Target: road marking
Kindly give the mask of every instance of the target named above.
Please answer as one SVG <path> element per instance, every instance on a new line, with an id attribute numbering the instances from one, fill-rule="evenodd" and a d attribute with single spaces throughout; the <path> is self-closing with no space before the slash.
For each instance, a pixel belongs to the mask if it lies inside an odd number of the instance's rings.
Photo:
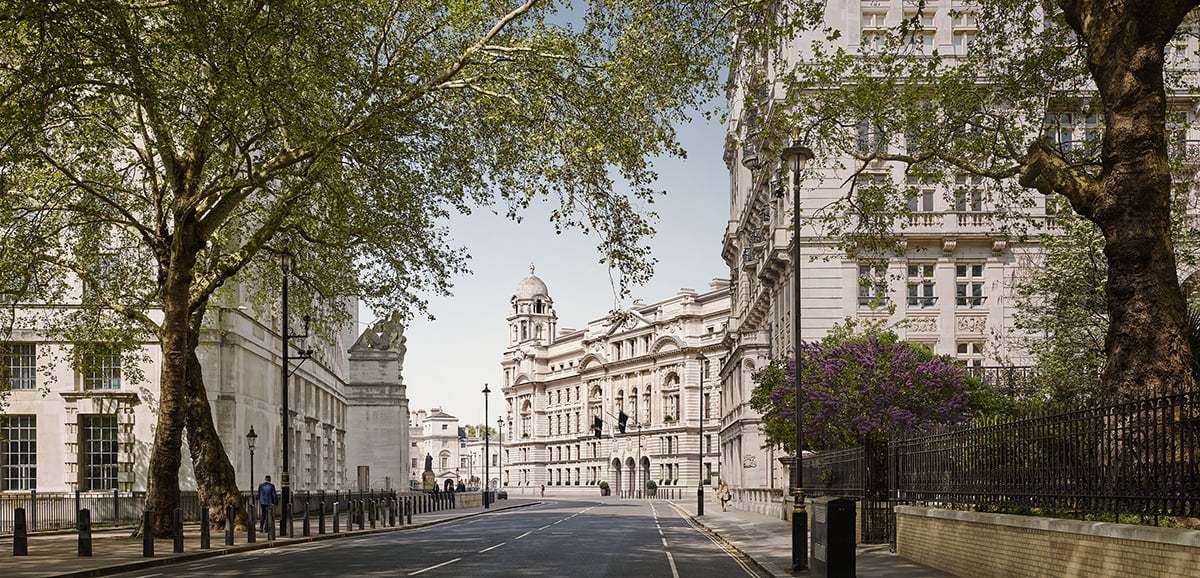
<path id="1" fill-rule="evenodd" d="M 667 539 L 666 541 L 665 537 L 662 537 L 662 541 L 664 548 L 667 548 L 668 546 Z"/>
<path id="2" fill-rule="evenodd" d="M 673 578 L 679 578 L 679 574 L 672 555 L 670 552 L 666 552 L 667 557 L 671 568 Z"/>
<path id="3" fill-rule="evenodd" d="M 410 576 L 417 575 L 425 572 L 431 570 L 435 569 L 452 564 L 461 560 L 461 558 L 456 558 L 446 562 L 436 565 L 425 568 L 408 574 Z"/>
<path id="4" fill-rule="evenodd" d="M 523 538 L 531 534 L 533 532 L 527 532 L 515 538 L 515 540 L 518 540 Z"/>
<path id="5" fill-rule="evenodd" d="M 484 553 L 489 551 L 500 547 L 508 543 L 506 542 L 502 542 L 504 543 L 500 543 L 493 546 L 479 551 L 479 553 Z"/>
<path id="6" fill-rule="evenodd" d="M 550 527 L 552 525 L 546 525 L 536 530 L 539 531 L 544 530 Z"/>

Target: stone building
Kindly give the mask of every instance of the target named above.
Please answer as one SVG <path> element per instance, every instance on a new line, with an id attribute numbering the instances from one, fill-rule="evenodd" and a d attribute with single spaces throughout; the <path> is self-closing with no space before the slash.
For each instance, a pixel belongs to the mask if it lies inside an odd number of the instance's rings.
<path id="1" fill-rule="evenodd" d="M 72 345 L 48 339 L 30 315 L 25 314 L 0 346 L 0 375 L 12 389 L 0 418 L 0 491 L 144 491 L 147 486 L 147 470 L 158 410 L 159 347 L 149 342 L 131 354 L 89 354 L 88 370 L 78 370 L 69 362 Z M 347 330 L 304 346 L 316 348 L 311 359 L 293 363 L 289 384 L 289 462 L 293 491 L 354 489 L 363 485 L 380 490 L 409 476 L 402 449 L 407 446 L 407 400 L 400 372 L 404 354 L 402 328 L 385 325 L 370 328 L 347 350 L 354 335 Z M 282 451 L 280 331 L 244 308 L 211 307 L 201 336 L 198 354 L 216 428 L 237 475 L 238 485 L 249 491 L 265 474 L 281 480 Z M 180 482 L 184 491 L 196 489 L 186 445 Z M 246 437 L 252 428 L 258 437 L 252 463 Z"/>
<path id="2" fill-rule="evenodd" d="M 725 354 L 724 340 L 728 315 L 728 281 L 717 279 L 702 294 L 687 288 L 657 303 L 635 306 L 617 315 L 598 318 L 582 329 L 560 329 L 548 287 L 531 269 L 531 274 L 519 283 L 508 304 L 509 343 L 502 356 L 505 440 L 502 452 L 502 482 L 510 486 L 586 486 L 606 480 L 616 492 L 642 488 L 649 479 L 693 487 L 718 475 L 721 465 L 716 439 L 718 416 L 717 371 Z"/>

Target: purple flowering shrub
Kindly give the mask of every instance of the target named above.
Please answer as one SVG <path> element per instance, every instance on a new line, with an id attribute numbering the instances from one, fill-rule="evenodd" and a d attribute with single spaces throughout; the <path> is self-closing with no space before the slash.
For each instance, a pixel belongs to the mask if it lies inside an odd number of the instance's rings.
<path id="1" fill-rule="evenodd" d="M 849 335 L 843 332 L 817 342 L 801 343 L 803 379 L 801 406 L 806 450 L 820 450 L 860 445 L 867 436 L 886 438 L 966 420 L 993 401 L 993 396 L 951 360 L 935 356 L 927 348 L 901 341 L 891 332 L 867 335 Z M 793 357 L 775 361 L 754 375 L 756 385 L 750 404 L 763 415 L 768 443 L 792 451 L 795 445 L 794 414 L 794 361 Z"/>

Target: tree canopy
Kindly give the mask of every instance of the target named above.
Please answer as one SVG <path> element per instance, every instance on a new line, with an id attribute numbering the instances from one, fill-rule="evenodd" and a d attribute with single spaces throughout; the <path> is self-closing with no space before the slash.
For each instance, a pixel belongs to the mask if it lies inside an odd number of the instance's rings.
<path id="1" fill-rule="evenodd" d="M 1194 2 L 1159 1 L 1114 3 L 1097 0 L 984 0 L 967 4 L 907 3 L 901 8 L 846 16 L 840 4 L 821 1 L 789 3 L 793 21 L 803 21 L 804 32 L 783 51 L 751 34 L 739 44 L 737 68 L 752 95 L 766 90 L 770 104 L 747 124 L 746 136 L 777 152 L 794 126 L 816 156 L 809 169 L 812 179 L 840 175 L 845 193 L 812 215 L 852 253 L 877 257 L 893 252 L 910 202 L 928 184 L 951 192 L 977 184 L 999 235 L 1020 240 L 1054 221 L 1026 219 L 1032 207 L 1067 207 L 1098 226 L 1108 269 L 1104 291 L 1108 318 L 1101 389 L 1104 397 L 1119 400 L 1192 389 L 1184 300 L 1179 281 L 1180 262 L 1171 233 L 1173 187 L 1171 159 L 1195 154 L 1185 143 L 1192 125 L 1189 73 L 1196 69 Z M 880 161 L 898 168 L 890 172 L 876 170 Z M 935 31 L 952 41 L 934 43 Z"/>
<path id="2" fill-rule="evenodd" d="M 652 232 L 653 171 L 647 159 L 663 153 L 682 154 L 671 128 L 715 95 L 737 14 L 713 3 L 607 0 L 582 6 L 556 1 L 428 3 L 399 0 L 270 2 L 105 0 L 48 2 L 0 1 L 0 146 L 4 237 L 20 240 L 19 250 L 4 249 L 0 294 L 27 301 L 79 304 L 98 320 L 160 342 L 163 356 L 159 416 L 150 467 L 151 506 L 164 520 L 177 501 L 181 441 L 185 423 L 202 496 L 219 522 L 223 504 L 238 500 L 232 470 L 215 434 L 194 350 L 207 307 L 248 302 L 270 312 L 278 276 L 273 252 L 287 247 L 297 254 L 293 311 L 315 315 L 318 333 L 346 322 L 350 296 L 400 317 L 424 310 L 423 294 L 448 292 L 452 275 L 466 270 L 467 252 L 454 245 L 442 222 L 449 214 L 492 206 L 514 217 L 536 198 L 550 199 L 556 225 L 597 232 L 601 259 L 622 273 L 622 288 L 646 279 L 653 261 L 642 239 Z M 618 179 L 629 185 L 630 195 L 613 193 Z M 232 281 L 238 286 L 227 295 L 217 291 Z"/>

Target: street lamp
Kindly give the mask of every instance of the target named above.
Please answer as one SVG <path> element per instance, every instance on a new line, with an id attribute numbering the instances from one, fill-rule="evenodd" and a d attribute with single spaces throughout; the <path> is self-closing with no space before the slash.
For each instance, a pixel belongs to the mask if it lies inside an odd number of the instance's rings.
<path id="1" fill-rule="evenodd" d="M 282 514 L 280 518 L 280 537 L 289 536 L 291 513 L 291 495 L 289 465 L 289 423 L 290 419 L 288 382 L 291 372 L 289 366 L 289 360 L 305 360 L 311 358 L 312 350 L 299 351 L 297 356 L 289 356 L 289 343 L 291 339 L 307 337 L 310 319 L 308 315 L 304 315 L 305 330 L 303 334 L 297 335 L 290 334 L 288 311 L 289 276 L 293 268 L 294 254 L 286 245 L 280 250 L 282 281 L 281 312 L 281 374 L 282 394 L 281 398 L 282 442 L 282 467 L 281 476 L 282 498 Z"/>
<path id="2" fill-rule="evenodd" d="M 488 412 L 488 399 L 490 391 L 486 382 L 482 392 L 484 396 L 485 416 L 483 423 L 485 445 L 483 455 L 483 505 L 485 509 L 489 508 L 488 489 L 488 467 L 489 445 Z"/>
<path id="3" fill-rule="evenodd" d="M 503 474 L 503 426 L 504 422 L 503 417 L 498 417 L 497 420 L 499 439 L 498 454 L 498 484 L 497 489 L 503 486 L 504 475 Z"/>
<path id="4" fill-rule="evenodd" d="M 803 424 L 801 408 L 802 375 L 803 371 L 801 345 L 802 340 L 801 327 L 802 315 L 801 266 L 802 260 L 800 240 L 801 216 L 801 173 L 807 164 L 814 156 L 812 151 L 801 143 L 798 128 L 793 128 L 792 143 L 781 151 L 781 158 L 792 173 L 793 195 L 793 230 L 792 241 L 794 252 L 794 284 L 793 288 L 794 302 L 793 338 L 795 391 L 794 395 L 795 455 L 793 463 L 793 495 L 792 554 L 793 570 L 808 570 L 807 525 L 808 521 L 803 488 Z"/>
<path id="5" fill-rule="evenodd" d="M 704 515 L 703 459 L 704 453 L 703 421 L 704 417 L 704 394 L 703 390 L 704 380 L 705 364 L 707 357 L 701 353 L 694 358 L 700 362 L 700 374 L 698 396 L 698 466 L 697 515 Z"/>
<path id="6" fill-rule="evenodd" d="M 254 430 L 253 426 L 251 426 L 249 431 L 246 435 L 247 444 L 250 456 L 250 469 L 251 481 L 250 488 L 253 493 L 254 487 L 254 483 L 256 479 L 254 473 L 254 456 L 256 445 L 256 441 L 258 436 Z"/>

